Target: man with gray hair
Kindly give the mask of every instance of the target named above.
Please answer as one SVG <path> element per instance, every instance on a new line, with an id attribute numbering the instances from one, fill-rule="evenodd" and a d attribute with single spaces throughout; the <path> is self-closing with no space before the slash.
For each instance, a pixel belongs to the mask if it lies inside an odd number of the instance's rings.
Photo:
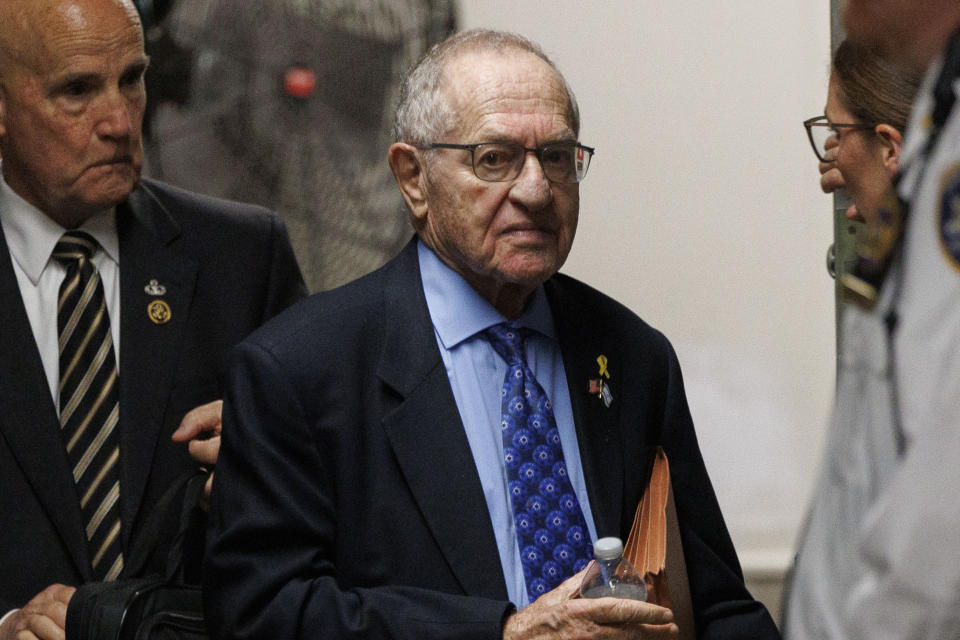
<path id="1" fill-rule="evenodd" d="M 205 581 L 208 624 L 217 638 L 403 638 L 430 639 L 667 638 L 678 633 L 672 611 L 649 603 L 609 598 L 577 598 L 592 542 L 603 536 L 627 537 L 646 483 L 648 451 L 660 444 L 669 456 L 698 638 L 778 638 L 769 614 L 748 594 L 696 442 L 677 360 L 668 340 L 624 307 L 586 285 L 558 273 L 571 247 L 578 219 L 579 189 L 594 150 L 580 143 L 577 103 L 562 76 L 536 45 L 514 34 L 478 31 L 459 34 L 434 47 L 405 80 L 397 117 L 397 139 L 387 155 L 417 232 L 410 244 L 385 267 L 346 286 L 308 299 L 260 330 L 233 353 L 224 410 L 224 440 L 213 493 Z"/>

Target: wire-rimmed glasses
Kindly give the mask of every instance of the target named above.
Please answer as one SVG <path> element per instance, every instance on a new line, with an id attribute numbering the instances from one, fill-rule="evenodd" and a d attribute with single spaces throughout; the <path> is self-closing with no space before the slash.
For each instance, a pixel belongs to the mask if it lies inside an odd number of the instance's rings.
<path id="1" fill-rule="evenodd" d="M 826 157 L 826 144 L 830 137 L 835 134 L 837 129 L 844 128 L 856 130 L 871 130 L 877 125 L 858 123 L 831 123 L 825 114 L 807 119 L 803 123 L 806 130 L 812 147 L 816 155 L 821 162 L 831 162 Z"/>
<path id="2" fill-rule="evenodd" d="M 478 179 L 491 182 L 504 182 L 512 180 L 520 175 L 527 152 L 536 155 L 546 177 L 552 182 L 569 184 L 578 183 L 584 179 L 595 149 L 573 141 L 561 141 L 546 144 L 538 148 L 528 148 L 518 143 L 506 142 L 487 142 L 471 144 L 430 143 L 427 147 L 435 149 L 456 149 L 470 151 L 473 170 Z"/>

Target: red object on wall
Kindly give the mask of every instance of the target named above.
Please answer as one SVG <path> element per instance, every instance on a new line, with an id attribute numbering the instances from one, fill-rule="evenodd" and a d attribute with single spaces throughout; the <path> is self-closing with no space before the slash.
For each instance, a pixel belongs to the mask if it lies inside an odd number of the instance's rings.
<path id="1" fill-rule="evenodd" d="M 304 99 L 308 97 L 316 90 L 317 82 L 316 75 L 313 70 L 302 67 L 292 67 L 287 69 L 284 75 L 284 88 L 287 94 L 297 98 Z"/>

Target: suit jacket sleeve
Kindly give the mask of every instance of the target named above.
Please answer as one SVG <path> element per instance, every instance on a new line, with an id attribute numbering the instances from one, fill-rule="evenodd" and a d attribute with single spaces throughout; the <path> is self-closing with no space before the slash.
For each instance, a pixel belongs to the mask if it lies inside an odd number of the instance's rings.
<path id="1" fill-rule="evenodd" d="M 217 471 L 219 482 L 214 484 L 204 581 L 208 625 L 215 638 L 329 638 L 491 639 L 500 638 L 503 618 L 513 609 L 508 602 L 398 585 L 371 585 L 342 590 L 338 585 L 338 567 L 334 559 L 338 533 L 334 492 L 324 458 L 337 452 L 323 451 L 324 443 L 317 438 L 315 421 L 337 420 L 331 415 L 307 418 L 298 384 L 268 349 L 254 341 L 247 341 L 235 351 L 228 370 L 222 447 Z M 357 557 L 354 561 L 362 564 L 368 559 Z"/>

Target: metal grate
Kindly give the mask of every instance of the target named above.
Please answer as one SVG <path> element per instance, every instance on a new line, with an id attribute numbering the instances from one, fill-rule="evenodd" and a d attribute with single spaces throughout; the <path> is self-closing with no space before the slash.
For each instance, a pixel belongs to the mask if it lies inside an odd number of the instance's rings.
<path id="1" fill-rule="evenodd" d="M 152 107 L 147 125 L 148 174 L 195 191 L 255 203 L 277 210 L 286 222 L 310 291 L 329 289 L 374 269 L 394 255 L 411 235 L 406 209 L 386 160 L 396 96 L 402 74 L 434 43 L 452 32 L 455 21 L 452 0 L 274 0 L 268 3 L 250 3 L 243 0 L 180 0 L 159 25 L 148 29 L 148 48 L 155 62 L 181 60 L 180 66 L 163 70 L 149 87 Z M 284 83 L 292 70 L 307 70 L 292 87 Z"/>

